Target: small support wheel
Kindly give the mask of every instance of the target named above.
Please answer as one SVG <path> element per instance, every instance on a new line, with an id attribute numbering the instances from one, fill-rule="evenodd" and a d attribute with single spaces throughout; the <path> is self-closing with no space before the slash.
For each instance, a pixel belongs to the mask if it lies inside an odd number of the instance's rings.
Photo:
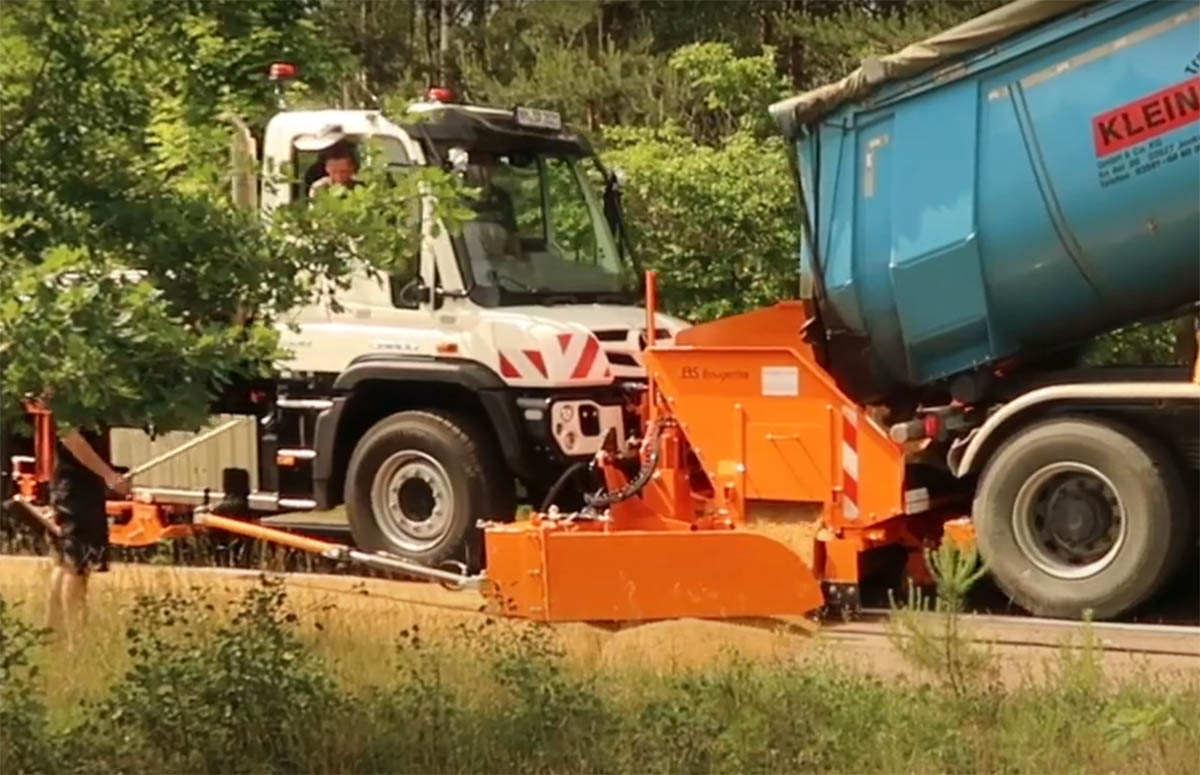
<path id="1" fill-rule="evenodd" d="M 839 617 L 845 621 L 857 620 L 860 616 L 862 611 L 860 585 L 856 583 L 842 582 L 824 582 L 823 586 L 826 603 L 822 610 L 822 618 Z"/>

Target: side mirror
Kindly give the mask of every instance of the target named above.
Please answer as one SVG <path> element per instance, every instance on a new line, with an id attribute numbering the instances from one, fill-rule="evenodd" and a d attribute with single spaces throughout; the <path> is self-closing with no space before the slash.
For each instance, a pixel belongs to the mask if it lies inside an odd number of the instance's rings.
<path id="1" fill-rule="evenodd" d="M 623 181 L 619 171 L 613 169 L 606 176 L 603 194 L 603 206 L 605 218 L 612 233 L 616 239 L 618 252 L 623 257 L 626 252 L 626 237 L 621 205 L 621 185 Z"/>
<path id="2" fill-rule="evenodd" d="M 461 175 L 466 172 L 469 164 L 469 154 L 467 150 L 457 146 L 449 149 L 447 157 L 451 170 Z"/>
<path id="3" fill-rule="evenodd" d="M 427 285 L 422 281 L 418 280 L 416 293 L 418 298 L 419 303 L 427 303 L 438 304 L 441 300 L 441 295 L 436 288 L 431 287 Z"/>
<path id="4" fill-rule="evenodd" d="M 434 300 L 435 296 L 433 290 L 426 286 L 420 277 L 412 277 L 401 285 L 393 279 L 392 291 L 394 304 L 399 307 L 406 308 L 416 308 L 422 304 Z"/>
<path id="5" fill-rule="evenodd" d="M 440 288 L 426 285 L 422 279 L 417 278 L 412 282 L 413 288 L 412 295 L 418 304 L 430 303 L 435 307 L 440 307 L 443 301 L 449 294 Z"/>

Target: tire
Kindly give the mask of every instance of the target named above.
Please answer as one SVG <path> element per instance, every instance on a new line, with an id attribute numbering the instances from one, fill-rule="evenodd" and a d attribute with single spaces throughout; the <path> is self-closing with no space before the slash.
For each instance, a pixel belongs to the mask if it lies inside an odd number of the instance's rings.
<path id="1" fill-rule="evenodd" d="M 386 551 L 432 567 L 449 560 L 464 562 L 473 571 L 482 567 L 482 535 L 475 525 L 479 519 L 511 520 L 515 510 L 513 479 L 504 466 L 489 433 L 463 417 L 426 411 L 404 411 L 384 418 L 368 430 L 356 445 L 348 466 L 344 494 L 352 534 L 357 546 L 364 551 Z"/>
<path id="2" fill-rule="evenodd" d="M 979 550 L 998 585 L 1018 604 L 1037 616 L 1080 619 L 1089 609 L 1095 619 L 1111 619 L 1131 610 L 1155 594 L 1180 565 L 1187 552 L 1188 516 L 1185 493 L 1176 467 L 1164 448 L 1152 439 L 1118 423 L 1079 417 L 1049 419 L 1023 430 L 1004 443 L 988 463 L 980 479 L 972 510 Z"/>

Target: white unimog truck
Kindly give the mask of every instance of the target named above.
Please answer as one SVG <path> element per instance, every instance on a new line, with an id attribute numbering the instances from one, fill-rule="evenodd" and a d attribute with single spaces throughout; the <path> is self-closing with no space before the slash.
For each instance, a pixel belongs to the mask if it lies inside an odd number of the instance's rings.
<path id="1" fill-rule="evenodd" d="M 430 565 L 456 560 L 476 564 L 476 520 L 512 518 L 519 494 L 535 505 L 569 464 L 593 455 L 611 429 L 619 443 L 633 434 L 630 406 L 644 379 L 639 355 L 646 335 L 637 268 L 623 242 L 616 176 L 603 169 L 586 140 L 562 126 L 556 113 L 520 108 L 509 110 L 455 104 L 445 90 L 431 90 L 429 100 L 411 107 L 410 124 L 371 110 L 284 111 L 270 119 L 262 139 L 262 168 L 313 170 L 323 138 L 335 135 L 360 145 L 369 138 L 393 168 L 434 164 L 466 172 L 463 161 L 490 160 L 490 181 L 509 197 L 519 232 L 481 217 L 466 222 L 458 236 L 433 223 L 433 201 L 423 203 L 421 251 L 408 273 L 377 281 L 365 272 L 338 294 L 339 310 L 317 305 L 297 312 L 293 327 L 282 328 L 282 344 L 291 354 L 278 378 L 256 399 L 265 410 L 135 480 L 140 498 L 190 504 L 229 498 L 256 513 L 326 510 L 344 503 L 354 539 L 361 549 L 388 551 Z M 123 429 L 112 434 L 114 463 L 131 467 L 188 438 L 178 433 L 153 442 L 141 432 Z M 265 210 L 293 204 L 309 195 L 308 183 L 243 189 L 235 194 Z M 656 339 L 670 339 L 685 324 L 660 314 Z M 270 521 L 302 527 L 305 520 L 291 515 Z"/>

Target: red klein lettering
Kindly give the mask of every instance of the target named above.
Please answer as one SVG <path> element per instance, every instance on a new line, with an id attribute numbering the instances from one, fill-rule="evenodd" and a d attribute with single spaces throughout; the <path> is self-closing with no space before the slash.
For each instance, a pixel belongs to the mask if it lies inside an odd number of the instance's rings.
<path id="1" fill-rule="evenodd" d="M 1194 77 L 1096 116 L 1092 118 L 1093 137 L 1096 155 L 1102 157 L 1116 152 L 1200 120 L 1200 77 Z"/>

